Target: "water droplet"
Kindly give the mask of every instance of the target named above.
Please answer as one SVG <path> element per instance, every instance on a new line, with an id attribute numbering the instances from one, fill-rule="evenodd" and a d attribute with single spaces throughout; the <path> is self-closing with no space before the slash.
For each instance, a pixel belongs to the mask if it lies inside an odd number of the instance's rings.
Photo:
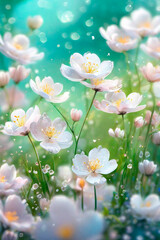
<path id="1" fill-rule="evenodd" d="M 70 11 L 60 12 L 62 11 L 58 12 L 58 19 L 63 23 L 65 23 L 72 22 L 74 18 L 74 14 Z"/>
<path id="2" fill-rule="evenodd" d="M 70 37 L 71 37 L 72 40 L 76 40 L 80 39 L 80 35 L 76 32 L 73 32 Z"/>

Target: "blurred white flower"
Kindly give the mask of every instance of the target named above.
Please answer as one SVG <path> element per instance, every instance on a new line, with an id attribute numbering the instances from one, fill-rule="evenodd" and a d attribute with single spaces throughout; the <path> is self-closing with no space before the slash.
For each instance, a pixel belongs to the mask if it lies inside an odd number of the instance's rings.
<path id="1" fill-rule="evenodd" d="M 160 31 L 160 16 L 155 16 L 153 19 L 152 17 L 150 13 L 150 12 L 143 8 L 140 8 L 132 12 L 130 17 L 123 17 L 120 22 L 121 27 L 127 30 L 130 30 L 137 33 L 138 34 L 142 37 L 146 36 L 155 35 L 159 33 Z"/>
<path id="2" fill-rule="evenodd" d="M 159 60 L 160 60 L 160 39 L 156 37 L 150 37 L 145 44 L 141 44 L 141 49 L 145 52 L 150 56 Z"/>
<path id="3" fill-rule="evenodd" d="M 9 165 L 6 163 L 0 167 L 0 196 L 8 195 L 13 194 L 17 192 L 23 187 L 27 184 L 28 181 L 27 178 L 17 177 L 17 174 L 16 169 L 14 165 Z"/>
<path id="4" fill-rule="evenodd" d="M 160 145 L 160 131 L 157 132 L 152 134 L 152 142 L 157 145 Z"/>
<path id="5" fill-rule="evenodd" d="M 104 221 L 102 216 L 100 213 L 93 211 L 88 211 L 84 212 L 78 211 L 75 203 L 70 199 L 64 196 L 60 195 L 53 198 L 51 202 L 49 213 L 49 219 L 45 219 L 38 223 L 35 229 L 33 236 L 36 240 L 48 240 L 50 239 L 63 240 L 67 239 L 72 240 L 89 240 L 93 239 L 102 234 L 104 227 Z"/>
<path id="6" fill-rule="evenodd" d="M 31 123 L 36 122 L 37 122 L 40 117 L 40 111 L 38 107 L 39 106 L 35 106 L 35 108 L 30 107 L 27 111 L 26 113 L 23 109 L 18 109 L 13 111 L 11 114 L 11 122 L 6 122 L 3 130 L 2 131 L 3 133 L 7 135 L 18 136 L 23 136 L 27 135 L 30 131 L 30 127 Z"/>
<path id="7" fill-rule="evenodd" d="M 157 82 L 153 83 L 153 90 L 155 97 L 160 98 L 160 82 Z"/>
<path id="8" fill-rule="evenodd" d="M 4 71 L 0 71 L 0 88 L 5 86 L 9 83 L 10 77 L 9 73 Z"/>
<path id="9" fill-rule="evenodd" d="M 104 112 L 111 113 L 115 113 L 119 115 L 123 115 L 127 113 L 134 112 L 136 112 L 144 109 L 145 107 L 145 105 L 137 106 L 141 103 L 142 99 L 142 95 L 141 95 L 138 93 L 132 93 L 127 96 L 129 97 L 126 97 L 125 93 L 121 91 L 117 91 L 119 92 L 109 93 L 108 93 L 105 95 L 105 99 L 100 102 L 97 100 L 94 101 L 94 106 L 98 109 Z"/>
<path id="10" fill-rule="evenodd" d="M 141 67 L 140 69 L 144 77 L 150 82 L 155 82 L 160 81 L 160 66 L 156 66 L 155 68 L 151 62 L 148 62 L 146 66 Z"/>
<path id="11" fill-rule="evenodd" d="M 108 132 L 111 137 L 122 138 L 124 137 L 124 130 L 119 129 L 121 128 L 116 128 L 115 131 L 111 128 L 108 130 Z"/>
<path id="12" fill-rule="evenodd" d="M 61 65 L 61 69 L 60 69 L 63 76 L 72 81 L 74 81 L 81 82 L 82 80 L 91 79 L 103 78 L 107 76 L 112 72 L 113 68 L 113 62 L 109 61 L 105 61 L 101 62 L 99 58 L 96 54 L 86 53 L 82 56 L 82 55 L 78 53 L 74 53 L 70 58 L 70 63 L 71 67 L 67 66 L 63 64 Z"/>
<path id="13" fill-rule="evenodd" d="M 107 40 L 107 45 L 114 51 L 119 52 L 123 52 L 136 48 L 138 43 L 139 37 L 136 33 L 130 31 L 126 31 L 117 27 L 116 25 L 112 25 L 108 27 L 107 28 L 106 30 L 102 27 L 99 29 L 100 33 L 101 34 L 103 38 Z"/>
<path id="14" fill-rule="evenodd" d="M 142 116 L 140 116 L 134 119 L 134 126 L 137 128 L 141 128 L 144 124 L 145 122 Z"/>
<path id="15" fill-rule="evenodd" d="M 28 69 L 21 65 L 16 66 L 18 67 L 10 67 L 9 70 L 10 77 L 14 80 L 15 83 L 18 83 L 23 80 L 27 78 L 31 70 L 32 69 Z"/>
<path id="16" fill-rule="evenodd" d="M 143 160 L 143 162 L 140 162 L 139 165 L 139 171 L 143 174 L 147 176 L 150 176 L 154 174 L 157 168 L 157 167 L 156 163 L 155 165 L 153 161 Z"/>
<path id="17" fill-rule="evenodd" d="M 45 198 L 41 198 L 40 201 L 40 205 L 41 209 L 45 211 L 49 209 L 50 205 L 50 200 L 49 200 Z"/>
<path id="18" fill-rule="evenodd" d="M 59 152 L 61 149 L 65 149 L 70 147 L 72 144 L 73 143 L 72 138 L 72 134 L 65 130 L 67 126 L 65 122 L 59 118 L 57 118 L 53 121 L 45 114 L 43 114 L 38 121 L 39 122 L 33 122 L 30 127 L 31 133 L 33 137 L 36 141 L 41 141 L 40 146 L 46 150 L 55 154 Z"/>
<path id="19" fill-rule="evenodd" d="M 160 201 L 159 196 L 155 194 L 151 194 L 144 199 L 140 196 L 140 195 L 136 194 L 132 196 L 130 202 L 131 206 L 131 210 L 132 208 L 134 214 L 138 217 L 142 219 L 152 220 L 159 221 L 160 219 L 160 213 L 158 217 L 157 214 L 158 213 L 160 212 Z"/>
<path id="20" fill-rule="evenodd" d="M 154 111 L 153 115 L 151 114 L 153 113 L 149 110 L 146 111 L 145 119 L 145 123 L 148 125 L 150 122 L 150 118 L 151 120 L 151 124 L 153 126 L 157 126 L 160 122 L 160 115 L 158 114 Z M 152 115 L 152 119 L 151 119 L 151 115 Z"/>
<path id="21" fill-rule="evenodd" d="M 97 184 L 102 184 L 107 181 L 106 180 L 101 174 L 109 174 L 114 171 L 117 167 L 118 166 L 116 160 L 109 160 L 110 153 L 109 152 L 106 148 L 99 147 L 97 148 L 92 149 L 89 153 L 89 156 L 84 155 L 84 153 L 78 154 L 77 153 L 73 159 L 73 163 L 72 170 L 76 175 L 80 177 L 84 177 L 88 183 L 89 182 L 90 184 L 99 185 Z"/>
<path id="22" fill-rule="evenodd" d="M 33 30 L 40 28 L 43 23 L 43 18 L 39 15 L 38 15 L 31 17 L 30 15 L 27 19 L 27 21 L 28 27 Z"/>
<path id="23" fill-rule="evenodd" d="M 58 95 L 62 92 L 63 88 L 63 85 L 60 83 L 54 83 L 53 79 L 50 77 L 46 77 L 41 81 L 39 77 L 36 77 L 35 82 L 31 79 L 30 82 L 30 86 L 33 91 L 37 94 L 44 98 L 48 101 L 50 102 L 57 103 L 65 102 L 69 97 L 69 92 L 65 92 L 64 94 L 60 95 Z"/>
<path id="24" fill-rule="evenodd" d="M 69 165 L 62 165 L 58 167 L 57 178 L 62 182 L 63 181 L 67 181 L 67 182 L 71 181 L 72 177 L 72 173 L 71 169 Z"/>
<path id="25" fill-rule="evenodd" d="M 83 112 L 80 110 L 72 108 L 70 113 L 71 117 L 71 119 L 75 122 L 79 121 L 81 119 Z"/>
<path id="26" fill-rule="evenodd" d="M 13 146 L 13 141 L 10 141 L 12 140 L 8 137 L 10 136 L 0 134 L 0 153 L 6 152 L 8 150 Z"/>
<path id="27" fill-rule="evenodd" d="M 3 233 L 2 238 L 2 240 L 18 240 L 18 236 L 17 233 L 7 230 Z"/>
<path id="28" fill-rule="evenodd" d="M 0 203 L 0 221 L 4 224 L 11 228 L 21 232 L 30 232 L 33 227 L 34 219 L 31 214 L 28 214 L 26 210 L 26 206 L 19 196 L 13 195 L 11 195 L 6 198 L 4 205 L 3 204 L 1 200 Z"/>
<path id="29" fill-rule="evenodd" d="M 1 35 L 0 38 L 0 52 L 4 54 L 6 56 L 10 58 L 15 60 L 21 64 L 30 64 L 42 59 L 44 57 L 44 53 L 38 53 L 38 52 L 37 48 L 33 47 L 30 47 L 30 42 L 29 38 L 25 35 L 21 34 L 15 35 L 13 38 L 10 32 L 6 32 L 8 33 L 5 33 L 3 39 Z"/>

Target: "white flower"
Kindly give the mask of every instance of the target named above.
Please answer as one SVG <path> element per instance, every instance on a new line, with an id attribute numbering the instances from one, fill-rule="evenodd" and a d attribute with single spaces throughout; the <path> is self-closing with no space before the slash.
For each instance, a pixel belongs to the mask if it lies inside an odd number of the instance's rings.
<path id="1" fill-rule="evenodd" d="M 10 166 L 6 163 L 0 167 L 0 196 L 13 194 L 14 193 L 20 190 L 28 181 L 26 178 L 19 177 L 15 176 L 17 175 L 15 166 L 14 165 L 10 165 Z"/>
<path id="2" fill-rule="evenodd" d="M 96 239 L 103 232 L 104 226 L 104 221 L 102 216 L 100 213 L 93 211 L 88 211 L 84 212 L 78 211 L 75 203 L 70 199 L 64 196 L 60 195 L 53 198 L 51 202 L 49 213 L 49 219 L 45 219 L 38 223 L 34 232 L 33 237 L 37 240 L 49 240 L 53 239 L 58 240 L 66 240 L 64 239 L 73 240 L 87 240 Z"/>
<path id="3" fill-rule="evenodd" d="M 160 60 L 160 39 L 156 37 L 150 37 L 145 44 L 141 44 L 141 49 L 145 52 L 150 56 L 159 60 Z"/>
<path id="4" fill-rule="evenodd" d="M 132 12 L 130 17 L 123 17 L 120 22 L 121 27 L 127 30 L 130 30 L 137 33 L 138 34 L 143 37 L 146 36 L 155 35 L 160 32 L 160 16 L 157 16 L 153 18 L 152 17 L 150 13 L 150 12 L 143 8 L 140 8 Z"/>
<path id="5" fill-rule="evenodd" d="M 138 93 L 132 93 L 128 95 L 128 97 L 127 98 L 124 92 L 115 92 L 113 93 L 108 93 L 105 95 L 105 99 L 100 102 L 97 100 L 94 101 L 94 106 L 98 109 L 105 112 L 110 113 L 115 113 L 119 115 L 123 115 L 127 113 L 134 112 L 136 112 L 144 109 L 145 107 L 145 105 L 138 106 L 142 100 L 142 96 Z"/>
<path id="6" fill-rule="evenodd" d="M 138 116 L 140 117 L 135 118 L 134 122 L 134 126 L 137 128 L 141 128 L 144 124 L 145 122 L 142 116 Z"/>
<path id="7" fill-rule="evenodd" d="M 30 16 L 28 17 L 27 22 L 27 23 L 30 29 L 31 28 L 33 30 L 40 28 L 43 23 L 43 18 L 39 15 L 37 15 L 32 17 Z"/>
<path id="8" fill-rule="evenodd" d="M 27 78 L 31 70 L 24 67 L 25 66 L 19 65 L 16 67 L 10 67 L 9 69 L 10 77 L 15 81 L 13 82 L 18 83 L 23 80 Z"/>
<path id="9" fill-rule="evenodd" d="M 160 145 L 160 131 L 159 131 L 155 133 L 153 133 L 152 138 L 152 142 L 157 145 Z"/>
<path id="10" fill-rule="evenodd" d="M 159 196 L 155 194 L 151 194 L 144 199 L 139 195 L 136 194 L 132 196 L 130 201 L 131 207 L 134 213 L 139 217 L 143 219 L 152 220 L 160 220 L 160 214 L 158 217 L 156 213 L 160 211 L 160 201 Z"/>
<path id="11" fill-rule="evenodd" d="M 47 100 L 47 101 L 55 103 L 60 103 L 66 101 L 69 97 L 69 92 L 65 92 L 64 94 L 60 95 L 58 95 L 62 92 L 63 88 L 63 85 L 59 83 L 54 83 L 53 79 L 50 77 L 46 77 L 41 81 L 39 77 L 36 77 L 35 82 L 31 79 L 30 82 L 30 86 L 34 92 Z"/>
<path id="12" fill-rule="evenodd" d="M 155 68 L 151 62 L 148 62 L 146 66 L 141 67 L 141 69 L 140 69 L 144 77 L 150 82 L 155 82 L 160 81 L 160 66 L 156 66 Z"/>
<path id="13" fill-rule="evenodd" d="M 116 25 L 112 25 L 108 27 L 107 28 L 106 30 L 102 27 L 99 29 L 100 33 L 101 34 L 103 38 L 107 40 L 107 45 L 114 51 L 119 52 L 123 52 L 136 48 L 137 44 L 138 44 L 139 36 L 135 33 L 130 31 L 126 31 L 117 27 Z"/>
<path id="14" fill-rule="evenodd" d="M 21 34 L 15 35 L 16 36 L 12 37 L 11 33 L 7 32 L 6 34 L 5 32 L 3 39 L 0 35 L 0 52 L 4 54 L 6 56 L 17 61 L 22 64 L 30 64 L 42 59 L 44 55 L 44 53 L 37 53 L 37 48 L 33 47 L 30 47 L 30 42 L 29 38 L 25 35 Z"/>
<path id="15" fill-rule="evenodd" d="M 32 215 L 27 213 L 25 204 L 23 202 L 19 196 L 13 195 L 9 195 L 5 201 L 4 207 L 1 201 L 0 204 L 0 220 L 1 222 L 9 227 L 18 231 L 27 232 L 29 232 L 33 226 L 34 220 L 32 216 Z"/>
<path id="16" fill-rule="evenodd" d="M 70 147 L 71 146 L 73 142 L 72 139 L 72 134 L 67 131 L 65 131 L 66 127 L 67 127 L 65 122 L 59 118 L 57 118 L 53 121 L 45 114 L 43 114 L 40 118 L 38 122 L 34 123 L 31 124 L 31 133 L 34 139 L 41 142 L 40 145 L 40 146 L 46 150 L 51 152 L 55 154 L 59 152 L 61 149 L 65 149 Z"/>
<path id="17" fill-rule="evenodd" d="M 84 155 L 84 153 L 78 154 L 77 153 L 73 159 L 73 163 L 72 170 L 77 176 L 81 177 L 85 177 L 87 182 L 88 182 L 95 185 L 104 183 L 107 180 L 100 174 L 108 174 L 114 171 L 117 167 L 118 166 L 116 160 L 110 160 L 109 162 L 109 157 L 110 155 L 108 150 L 99 146 L 100 147 L 92 149 L 89 153 L 89 156 Z"/>
<path id="18" fill-rule="evenodd" d="M 147 176 L 150 176 L 154 174 L 157 168 L 157 167 L 156 163 L 155 165 L 153 161 L 143 160 L 143 162 L 140 162 L 139 165 L 139 171 L 143 174 Z"/>
<path id="19" fill-rule="evenodd" d="M 80 120 L 82 116 L 83 112 L 80 110 L 72 108 L 70 113 L 71 117 L 72 120 L 76 122 Z"/>
<path id="20" fill-rule="evenodd" d="M 3 133 L 7 135 L 18 136 L 24 136 L 28 134 L 30 130 L 30 127 L 31 123 L 38 121 L 38 120 L 40 117 L 40 111 L 38 107 L 39 106 L 35 106 L 35 108 L 30 107 L 27 111 L 26 113 L 23 109 L 18 109 L 12 112 L 11 115 L 11 122 L 6 122 L 3 130 L 2 131 Z"/>
<path id="21" fill-rule="evenodd" d="M 123 138 L 124 136 L 124 130 L 119 129 L 121 128 L 116 128 L 114 132 L 114 130 L 110 128 L 108 131 L 109 135 L 113 137 L 119 138 Z"/>
<path id="22" fill-rule="evenodd" d="M 157 82 L 153 83 L 153 90 L 155 97 L 160 98 L 160 82 Z"/>
<path id="23" fill-rule="evenodd" d="M 74 53 L 70 58 L 70 63 L 71 67 L 67 66 L 63 64 L 61 65 L 61 69 L 60 69 L 63 76 L 72 81 L 74 81 L 81 82 L 82 80 L 91 79 L 103 78 L 107 76 L 112 72 L 113 66 L 113 62 L 109 61 L 105 61 L 101 62 L 99 58 L 96 54 L 87 53 L 82 56 L 82 55 L 78 53 Z"/>
<path id="24" fill-rule="evenodd" d="M 62 181 L 66 181 L 69 182 L 72 178 L 72 172 L 70 166 L 66 165 L 62 165 L 58 167 L 58 169 L 57 178 Z"/>
<path id="25" fill-rule="evenodd" d="M 3 87 L 9 83 L 10 77 L 9 73 L 4 71 L 0 71 L 0 87 Z"/>

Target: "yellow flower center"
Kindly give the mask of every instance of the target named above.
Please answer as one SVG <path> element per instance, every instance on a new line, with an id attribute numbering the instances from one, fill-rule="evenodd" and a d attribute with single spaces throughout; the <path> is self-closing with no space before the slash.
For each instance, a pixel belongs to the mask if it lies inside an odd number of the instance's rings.
<path id="1" fill-rule="evenodd" d="M 119 98 L 116 102 L 115 100 L 115 105 L 119 108 L 122 101 L 123 103 L 124 99 L 124 98 L 120 99 Z"/>
<path id="2" fill-rule="evenodd" d="M 142 203 L 142 205 L 140 206 L 145 207 L 151 207 L 151 202 L 149 201 L 145 202 L 147 203 Z"/>
<path id="3" fill-rule="evenodd" d="M 53 138 L 51 137 L 57 138 L 60 133 L 61 132 L 59 132 L 53 127 L 49 127 L 44 130 L 42 128 L 43 133 L 47 136 L 49 137 L 47 138 Z"/>
<path id="4" fill-rule="evenodd" d="M 128 36 L 124 36 L 126 37 L 119 37 L 117 40 L 119 43 L 124 44 L 128 43 L 130 41 L 130 37 Z"/>
<path id="5" fill-rule="evenodd" d="M 13 222 L 18 220 L 20 218 L 17 216 L 17 212 L 15 211 L 7 211 L 6 213 L 5 211 L 5 216 L 9 222 Z"/>
<path id="6" fill-rule="evenodd" d="M 46 83 L 42 85 L 42 88 L 43 92 L 44 92 L 49 95 L 52 93 L 53 93 L 54 89 L 48 84 Z"/>
<path id="7" fill-rule="evenodd" d="M 5 178 L 5 176 L 0 176 L 0 182 L 3 183 L 7 181 Z"/>
<path id="8" fill-rule="evenodd" d="M 94 160 L 89 160 L 87 167 L 89 171 L 93 172 L 94 174 L 94 172 L 102 167 L 102 165 L 100 165 L 100 161 L 98 158 Z M 86 164 L 86 162 L 83 163 Z"/>
<path id="9" fill-rule="evenodd" d="M 16 116 L 15 114 L 14 118 L 15 116 L 15 120 L 12 122 L 14 122 L 16 126 L 20 127 L 24 126 L 26 118 L 26 115 L 25 115 L 22 117 L 18 116 L 20 115 Z"/>
<path id="10" fill-rule="evenodd" d="M 92 81 L 95 86 L 97 86 L 105 82 L 103 81 L 105 80 L 99 79 L 93 79 Z"/>
<path id="11" fill-rule="evenodd" d="M 87 73 L 93 73 L 98 72 L 99 65 L 95 63 L 87 62 L 88 63 L 83 63 L 82 66 L 83 70 Z"/>
<path id="12" fill-rule="evenodd" d="M 63 225 L 65 226 L 61 226 L 58 230 L 57 233 L 58 237 L 62 238 L 63 239 L 71 239 L 72 235 L 73 237 L 74 231 L 74 230 L 72 226 L 68 225 Z"/>
<path id="13" fill-rule="evenodd" d="M 23 50 L 23 49 L 22 45 L 15 43 L 14 42 L 14 47 L 18 50 Z"/>
<path id="14" fill-rule="evenodd" d="M 145 22 L 140 24 L 139 27 L 140 28 L 149 28 L 147 29 L 151 28 L 151 23 L 147 21 Z"/>

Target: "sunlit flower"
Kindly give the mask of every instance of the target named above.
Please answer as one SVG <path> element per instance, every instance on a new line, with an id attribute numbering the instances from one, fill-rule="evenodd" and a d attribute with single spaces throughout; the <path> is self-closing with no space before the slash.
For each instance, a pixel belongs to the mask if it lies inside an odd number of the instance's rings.
<path id="1" fill-rule="evenodd" d="M 34 219 L 31 214 L 28 214 L 26 210 L 26 206 L 19 196 L 13 195 L 11 195 L 6 198 L 4 206 L 1 201 L 0 204 L 0 221 L 4 224 L 11 228 L 19 231 L 26 232 L 30 231 L 33 226 L 34 220 Z"/>
<path id="2" fill-rule="evenodd" d="M 106 179 L 100 174 L 109 174 L 114 171 L 117 167 L 118 166 L 116 160 L 110 160 L 109 162 L 109 158 L 110 154 L 108 150 L 99 146 L 100 147 L 92 149 L 89 153 L 89 156 L 84 155 L 84 153 L 78 154 L 77 153 L 73 159 L 73 163 L 72 170 L 77 176 L 81 177 L 85 177 L 87 182 L 88 182 L 91 184 L 97 185 L 106 182 Z"/>
<path id="3" fill-rule="evenodd" d="M 152 63 L 150 62 L 145 66 L 144 66 L 140 69 L 144 77 L 150 82 L 155 82 L 160 81 L 160 66 L 158 66 L 154 67 Z"/>
<path id="4" fill-rule="evenodd" d="M 79 121 L 81 119 L 83 112 L 80 110 L 72 108 L 70 113 L 71 117 L 71 119 L 75 122 Z"/>
<path id="5" fill-rule="evenodd" d="M 39 15 L 37 15 L 32 17 L 30 16 L 28 17 L 27 22 L 29 28 L 33 30 L 40 28 L 43 23 L 43 18 Z"/>
<path id="6" fill-rule="evenodd" d="M 105 95 L 105 99 L 100 102 L 97 100 L 94 101 L 94 106 L 98 109 L 105 112 L 110 113 L 115 113 L 119 115 L 123 115 L 127 113 L 136 112 L 144 109 L 145 107 L 145 105 L 137 106 L 141 103 L 142 99 L 142 95 L 141 95 L 138 93 L 132 93 L 128 95 L 128 97 L 127 98 L 124 92 L 115 92 L 113 93 L 108 93 Z"/>
<path id="7" fill-rule="evenodd" d="M 43 220 L 37 224 L 36 228 L 33 235 L 35 239 L 40 240 L 47 240 L 51 239 L 62 240 L 68 239 L 69 240 L 88 240 L 93 239 L 102 234 L 104 227 L 104 221 L 102 216 L 100 213 L 91 211 L 82 212 L 78 211 L 74 202 L 65 196 L 60 195 L 53 198 L 51 202 L 49 213 L 49 219 Z"/>
<path id="8" fill-rule="evenodd" d="M 155 194 L 151 194 L 144 199 L 139 195 L 136 194 L 132 196 L 130 201 L 131 207 L 136 216 L 142 219 L 155 220 L 156 220 L 160 220 L 160 216 L 159 214 L 159 219 L 158 218 L 156 219 L 157 211 L 159 212 L 160 208 L 160 201 L 159 196 Z"/>
<path id="9" fill-rule="evenodd" d="M 17 233 L 7 230 L 3 233 L 2 238 L 2 240 L 17 240 L 18 238 L 18 237 Z"/>
<path id="10" fill-rule="evenodd" d="M 9 73 L 4 71 L 0 71 L 0 88 L 5 86 L 9 83 L 10 77 Z"/>
<path id="11" fill-rule="evenodd" d="M 64 94 L 60 95 L 63 89 L 63 85 L 60 83 L 54 83 L 53 79 L 50 77 L 46 77 L 41 81 L 39 77 L 36 77 L 35 82 L 31 79 L 30 82 L 30 86 L 34 92 L 47 100 L 47 101 L 55 103 L 60 103 L 66 101 L 69 97 L 69 92 L 65 92 Z"/>
<path id="12" fill-rule="evenodd" d="M 29 38 L 25 35 L 21 34 L 15 35 L 13 38 L 11 34 L 12 33 L 7 32 L 6 34 L 5 32 L 3 39 L 0 35 L 0 52 L 4 54 L 6 56 L 17 61 L 18 62 L 22 64 L 30 64 L 42 59 L 44 55 L 44 53 L 37 53 L 38 49 L 34 47 L 30 47 L 30 42 Z"/>
<path id="13" fill-rule="evenodd" d="M 23 80 L 27 78 L 31 70 L 24 67 L 25 66 L 19 65 L 16 67 L 10 67 L 9 69 L 10 77 L 15 81 L 13 82 L 18 83 Z"/>
<path id="14" fill-rule="evenodd" d="M 156 145 L 160 145 L 160 131 L 159 131 L 155 133 L 153 133 L 152 138 L 152 142 Z"/>
<path id="15" fill-rule="evenodd" d="M 38 121 L 38 120 L 40 117 L 40 111 L 38 107 L 39 106 L 35 106 L 35 108 L 30 107 L 27 111 L 26 113 L 23 109 L 18 109 L 12 112 L 11 115 L 11 122 L 6 122 L 3 130 L 2 131 L 3 133 L 7 135 L 18 136 L 23 136 L 27 135 L 30 131 L 30 127 L 31 123 Z"/>
<path id="16" fill-rule="evenodd" d="M 96 79 L 91 79 L 90 82 L 85 81 L 81 81 L 81 84 L 85 85 L 85 86 L 90 88 L 94 90 L 104 92 L 102 91 L 111 92 L 118 91 L 122 86 L 122 81 L 119 79 L 111 80 L 102 78 L 98 78 Z"/>
<path id="17" fill-rule="evenodd" d="M 150 176 L 154 174 L 157 168 L 157 167 L 156 163 L 155 165 L 153 161 L 143 160 L 143 162 L 140 162 L 139 165 L 139 171 L 143 174 L 147 176 Z"/>
<path id="18" fill-rule="evenodd" d="M 76 81 L 79 82 L 83 80 L 90 79 L 92 79 L 103 78 L 107 76 L 112 72 L 113 68 L 113 62 L 109 61 L 105 61 L 101 62 L 99 58 L 96 54 L 86 53 L 82 56 L 82 55 L 78 53 L 74 53 L 70 58 L 70 63 L 71 67 L 67 66 L 63 64 L 61 65 L 61 69 L 60 69 L 63 76 L 72 81 Z"/>
<path id="19" fill-rule="evenodd" d="M 34 139 L 41 142 L 40 145 L 40 146 L 46 150 L 55 154 L 59 152 L 61 149 L 65 149 L 70 147 L 71 146 L 73 142 L 71 133 L 65 130 L 67 126 L 65 122 L 59 118 L 57 118 L 53 121 L 45 114 L 43 114 L 40 118 L 38 122 L 34 123 L 31 124 L 31 133 Z"/>
<path id="20" fill-rule="evenodd" d="M 148 125 L 150 122 L 151 119 L 151 125 L 154 126 L 158 125 L 160 122 L 160 115 L 158 114 L 154 111 L 153 116 L 152 113 L 152 112 L 148 110 L 147 109 L 145 119 L 145 123 Z M 152 116 L 152 120 L 151 117 L 151 115 Z"/>
<path id="21" fill-rule="evenodd" d="M 141 49 L 145 52 L 150 56 L 159 60 L 160 60 L 160 39 L 156 37 L 150 37 L 145 44 L 141 44 Z"/>
<path id="22" fill-rule="evenodd" d="M 142 116 L 138 116 L 140 117 L 135 118 L 134 122 L 134 126 L 137 128 L 141 128 L 144 124 L 145 122 Z"/>
<path id="23" fill-rule="evenodd" d="M 0 99 L 1 107 L 2 111 L 8 111 L 10 107 L 11 108 L 15 108 L 22 107 L 27 103 L 27 99 L 25 97 L 24 93 L 14 86 L 11 87 L 6 89 L 6 92 L 2 91 L 0 93 Z"/>
<path id="24" fill-rule="evenodd" d="M 100 33 L 101 34 L 103 38 L 107 40 L 107 45 L 114 51 L 119 52 L 123 52 L 136 48 L 137 44 L 138 44 L 139 36 L 135 33 L 130 31 L 126 31 L 117 27 L 116 25 L 112 25 L 108 27 L 107 28 L 106 30 L 102 27 L 99 29 Z"/>
<path id="25" fill-rule="evenodd" d="M 111 137 L 122 138 L 124 137 L 124 130 L 119 129 L 121 128 L 116 128 L 115 131 L 111 128 L 108 130 L 108 132 Z"/>
<path id="26" fill-rule="evenodd" d="M 2 153 L 8 150 L 13 146 L 13 142 L 11 141 L 9 136 L 1 134 L 0 135 L 0 153 Z"/>
<path id="27" fill-rule="evenodd" d="M 123 17 L 120 22 L 121 27 L 127 30 L 130 30 L 137 33 L 141 36 L 143 37 L 146 36 L 155 35 L 160 32 L 160 16 L 155 16 L 153 19 L 152 17 L 150 13 L 150 12 L 143 8 L 140 8 L 132 12 L 130 17 Z"/>

